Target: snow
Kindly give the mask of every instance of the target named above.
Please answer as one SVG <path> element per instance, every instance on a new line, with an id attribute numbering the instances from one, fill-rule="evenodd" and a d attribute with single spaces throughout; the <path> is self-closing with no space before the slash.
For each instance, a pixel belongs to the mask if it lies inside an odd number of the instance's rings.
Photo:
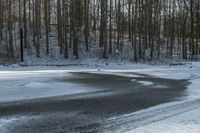
<path id="1" fill-rule="evenodd" d="M 159 122 L 153 123 L 149 125 L 135 129 L 131 131 L 125 132 L 128 133 L 199 133 L 200 129 L 200 108 L 193 110 L 189 112 L 187 112 L 183 114 L 178 115 Z"/>
<path id="2" fill-rule="evenodd" d="M 1 118 L 0 121 L 0 132 L 4 132 L 2 133 L 6 132 L 6 128 L 4 128 L 6 125 L 14 122 L 18 119 L 15 118 L 9 119 Z"/>
<path id="3" fill-rule="evenodd" d="M 93 66 L 67 66 L 63 67 L 49 66 L 36 66 L 22 67 L 16 64 L 9 66 L 0 66 L 0 101 L 7 101 L 28 99 L 45 97 L 63 95 L 68 95 L 87 92 L 96 91 L 92 88 L 89 88 L 82 85 L 77 85 L 69 83 L 63 83 L 49 82 L 57 78 L 68 77 L 72 76 L 68 72 L 78 72 L 78 71 L 82 72 L 84 71 L 93 73 L 106 74 L 113 74 L 121 76 L 133 77 L 133 82 L 135 77 L 142 77 L 135 74 L 134 73 L 144 74 L 148 74 L 154 76 L 162 78 L 177 79 L 179 80 L 184 79 L 189 79 L 192 84 L 188 88 L 188 99 L 195 99 L 200 98 L 200 92 L 199 88 L 200 83 L 198 77 L 200 77 L 200 62 L 194 62 L 192 63 L 187 63 L 183 66 L 156 65 L 140 64 L 131 64 L 133 63 L 121 64 L 111 63 L 107 65 L 99 63 L 93 64 Z M 141 84 L 148 85 L 153 85 L 153 83 L 146 81 L 140 81 Z M 130 72 L 130 74 L 125 74 L 120 72 Z M 155 87 L 160 87 L 162 86 L 155 85 Z"/>
<path id="4" fill-rule="evenodd" d="M 36 82 L 31 82 L 27 83 L 23 85 L 20 85 L 27 88 L 41 88 L 48 87 L 48 84 Z"/>
<path id="5" fill-rule="evenodd" d="M 22 67 L 18 65 L 6 66 L 0 66 L 0 102 L 12 101 L 45 97 L 54 96 L 65 95 L 69 95 L 89 92 L 96 91 L 92 88 L 86 87 L 84 85 L 68 83 L 53 82 L 55 78 L 60 78 L 64 77 L 66 78 L 71 76 L 68 72 L 86 71 L 88 72 L 106 74 L 115 74 L 123 76 L 133 77 L 137 77 L 139 75 L 131 74 L 123 74 L 118 72 L 130 72 L 135 73 L 146 74 L 158 77 L 179 80 L 187 79 L 192 83 L 188 87 L 188 95 L 184 100 L 189 100 L 200 99 L 200 62 L 185 63 L 187 65 L 180 66 L 158 65 L 138 64 L 126 63 L 128 64 L 118 63 L 120 64 L 112 63 L 107 64 L 100 62 L 95 64 L 83 65 L 57 67 L 51 66 L 36 66 Z M 200 129 L 200 108 L 197 109 L 157 122 L 151 124 L 143 127 L 138 128 L 126 133 L 189 133 L 199 133 Z M 152 85 L 154 84 L 150 82 L 146 81 L 140 81 L 141 84 L 148 85 Z M 2 123 L 6 123 L 5 119 L 0 119 L 0 127 L 3 127 Z M 164 86 L 154 85 L 155 87 L 166 87 Z M 134 78 L 132 81 L 135 82 Z"/>
<path id="6" fill-rule="evenodd" d="M 7 124 L 8 123 L 10 123 L 16 119 L 9 119 L 1 118 L 0 121 L 0 128 Z"/>
<path id="7" fill-rule="evenodd" d="M 19 100 L 32 99 L 46 97 L 56 96 L 65 95 L 69 95 L 81 93 L 91 92 L 97 90 L 90 88 L 86 87 L 83 85 L 79 85 L 66 82 L 58 82 L 54 81 L 55 79 L 66 78 L 72 76 L 62 71 L 34 71 L 35 72 L 27 71 L 14 71 L 16 72 L 8 71 L 1 71 L 0 74 L 0 102 L 14 101 Z"/>
<path id="8" fill-rule="evenodd" d="M 128 133 L 199 133 L 200 131 L 200 107 L 196 109 L 173 117 L 162 121 L 153 123 L 149 125 L 135 129 L 131 131 L 125 132 Z M 141 73 L 153 75 L 158 77 L 174 79 L 190 79 L 190 82 L 192 82 L 192 84 L 188 86 L 188 97 L 185 99 L 200 99 L 200 88 L 199 90 L 200 82 L 200 78 L 199 80 L 200 72 L 200 63 L 192 63 L 191 65 L 181 66 L 171 67 L 167 68 L 161 68 L 155 69 L 152 71 L 140 71 Z"/>
<path id="9" fill-rule="evenodd" d="M 154 84 L 154 83 L 147 81 L 139 81 L 139 83 L 144 84 L 142 85 L 149 86 Z"/>
<path id="10" fill-rule="evenodd" d="M 188 90 L 189 98 L 192 99 L 200 99 L 200 79 L 194 79 L 193 81 L 192 79 L 192 84 L 188 86 Z"/>

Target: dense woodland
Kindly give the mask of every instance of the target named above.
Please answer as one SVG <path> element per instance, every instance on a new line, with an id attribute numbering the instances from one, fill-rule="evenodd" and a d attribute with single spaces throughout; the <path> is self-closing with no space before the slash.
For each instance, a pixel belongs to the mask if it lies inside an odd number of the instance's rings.
<path id="1" fill-rule="evenodd" d="M 112 58 L 114 56 L 122 56 L 126 55 L 126 59 L 133 61 L 160 60 L 168 59 L 169 60 L 177 59 L 190 60 L 200 60 L 200 0 L 0 0 L 0 54 L 1 58 L 20 61 L 24 61 L 23 56 L 33 55 L 37 58 L 41 58 L 41 56 L 52 57 L 56 54 L 60 54 L 62 58 L 66 59 L 70 58 L 79 59 L 85 56 L 81 53 L 90 53 L 99 52 L 95 56 L 104 59 Z M 58 52 L 55 53 L 56 48 Z"/>

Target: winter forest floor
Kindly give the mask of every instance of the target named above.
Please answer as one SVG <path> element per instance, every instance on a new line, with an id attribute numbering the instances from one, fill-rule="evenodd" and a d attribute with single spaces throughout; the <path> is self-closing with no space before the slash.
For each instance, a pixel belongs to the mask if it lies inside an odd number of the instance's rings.
<path id="1" fill-rule="evenodd" d="M 27 121 L 28 119 L 12 116 L 4 116 L 5 113 L 2 109 L 5 103 L 11 103 L 14 101 L 25 101 L 33 99 L 37 100 L 43 98 L 66 96 L 72 96 L 76 99 L 80 94 L 87 94 L 83 97 L 92 96 L 88 94 L 97 92 L 99 93 L 95 95 L 105 95 L 99 91 L 97 85 L 103 86 L 97 81 L 89 87 L 83 83 L 86 82 L 90 82 L 80 78 L 77 85 L 73 82 L 57 82 L 58 79 L 66 78 L 66 81 L 71 81 L 70 78 L 73 77 L 72 73 L 87 73 L 105 75 L 113 75 L 130 80 L 134 83 L 140 84 L 149 88 L 148 93 L 152 88 L 155 92 L 155 88 L 165 90 L 167 85 L 167 80 L 166 83 L 159 83 L 159 78 L 172 80 L 179 82 L 188 82 L 183 95 L 178 99 L 158 104 L 152 107 L 144 108 L 135 112 L 129 112 L 115 116 L 113 115 L 106 117 L 105 127 L 109 129 L 113 129 L 113 131 L 109 130 L 103 132 L 116 132 L 139 133 L 193 133 L 199 133 L 200 129 L 200 91 L 199 87 L 200 83 L 200 62 L 181 63 L 166 65 L 133 64 L 128 62 L 122 63 L 107 63 L 102 60 L 98 62 L 91 61 L 85 62 L 77 62 L 73 64 L 53 66 L 23 66 L 16 64 L 8 66 L 0 66 L 0 133 L 10 133 L 9 128 L 15 129 L 16 123 L 20 122 L 24 120 Z M 146 75 L 155 77 L 154 79 L 142 78 L 140 77 Z M 180 84 L 178 83 L 173 87 L 178 89 Z M 103 87 L 111 85 L 105 83 Z M 171 93 L 165 93 L 170 97 Z M 116 124 L 120 124 L 120 126 L 116 128 Z M 133 84 L 128 82 L 126 84 L 131 85 Z M 106 95 L 110 96 L 109 91 Z M 111 83 L 116 81 L 110 80 Z M 115 88 L 113 83 L 111 86 Z M 109 125 L 109 128 L 106 126 Z"/>
<path id="2" fill-rule="evenodd" d="M 200 11 L 200 0 L 151 0 L 147 1 L 143 0 L 122 0 L 99 0 L 46 0 L 41 1 L 33 0 L 0 0 L 0 133 L 96 133 L 200 133 Z"/>

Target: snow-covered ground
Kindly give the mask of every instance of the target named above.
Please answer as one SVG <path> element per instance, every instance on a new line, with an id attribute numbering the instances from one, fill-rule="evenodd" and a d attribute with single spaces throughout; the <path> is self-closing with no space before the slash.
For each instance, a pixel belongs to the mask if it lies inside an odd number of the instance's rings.
<path id="1" fill-rule="evenodd" d="M 169 118 L 162 121 L 156 122 L 146 126 L 138 128 L 128 132 L 126 133 L 199 133 L 200 131 L 200 108 L 197 108 L 197 109 Z M 180 67 L 180 66 L 170 68 L 169 70 L 165 69 L 154 71 L 143 72 L 141 73 L 146 73 L 157 76 L 165 78 L 180 79 L 191 79 L 192 84 L 188 86 L 188 94 L 189 94 L 187 99 L 200 99 L 200 78 L 199 80 L 200 72 L 200 63 L 192 63 L 192 64 L 188 66 L 184 66 Z"/>
<path id="2" fill-rule="evenodd" d="M 91 89 L 83 85 L 79 85 L 65 82 L 57 82 L 54 80 L 59 79 L 66 78 L 66 79 L 71 77 L 71 75 L 70 74 L 65 72 L 66 71 L 0 71 L 0 102 L 14 101 L 19 100 L 31 99 L 38 98 L 54 96 L 66 95 L 70 95 L 80 93 L 95 91 L 95 89 Z"/>
<path id="3" fill-rule="evenodd" d="M 199 133 L 200 131 L 200 108 L 193 110 L 189 112 L 184 113 L 164 120 L 162 121 L 156 122 L 146 126 L 142 127 L 140 127 L 131 131 L 125 132 L 128 133 Z"/>
<path id="4" fill-rule="evenodd" d="M 157 77 L 173 79 L 188 79 L 192 84 L 188 86 L 188 95 L 185 99 L 186 101 L 191 100 L 200 99 L 200 78 L 200 62 L 194 63 L 188 63 L 182 66 L 174 66 L 164 65 L 166 66 L 159 65 L 157 66 L 145 64 L 130 64 L 132 63 L 124 64 L 99 64 L 79 66 L 55 67 L 41 67 L 37 66 L 31 67 L 21 67 L 17 65 L 7 66 L 0 66 L 0 102 L 28 99 L 45 97 L 63 95 L 68 95 L 87 92 L 96 91 L 92 89 L 79 84 L 79 85 L 68 83 L 60 83 L 54 82 L 55 77 L 56 78 L 68 77 L 72 76 L 68 72 L 72 72 L 83 71 L 99 73 L 108 74 L 106 73 L 118 74 L 115 72 L 131 72 L 143 74 L 147 74 L 152 75 Z M 163 120 L 163 121 L 153 123 L 149 125 L 138 128 L 128 132 L 129 133 L 189 133 L 200 133 L 200 108 Z M 151 85 L 151 83 L 149 82 L 142 81 L 140 82 L 146 85 Z M 129 75 L 119 73 L 123 76 L 134 76 L 134 74 L 129 74 Z"/>

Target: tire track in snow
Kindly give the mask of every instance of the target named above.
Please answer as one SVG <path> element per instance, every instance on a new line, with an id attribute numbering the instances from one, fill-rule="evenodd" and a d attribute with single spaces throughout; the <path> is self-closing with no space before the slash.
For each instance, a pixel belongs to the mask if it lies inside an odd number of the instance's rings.
<path id="1" fill-rule="evenodd" d="M 84 132 L 91 133 L 89 132 L 108 133 L 120 133 L 135 129 L 139 127 L 145 126 L 150 124 L 156 122 L 175 116 L 181 114 L 195 109 L 200 108 L 200 99 L 192 101 L 191 101 L 174 105 L 164 107 L 153 109 L 149 111 L 139 112 L 133 113 L 126 115 L 118 117 L 112 118 L 110 118 L 104 121 L 98 123 L 98 125 L 100 125 L 100 127 L 96 128 L 98 126 L 95 126 L 97 123 L 92 124 L 81 127 L 77 127 L 76 130 L 78 132 Z"/>

